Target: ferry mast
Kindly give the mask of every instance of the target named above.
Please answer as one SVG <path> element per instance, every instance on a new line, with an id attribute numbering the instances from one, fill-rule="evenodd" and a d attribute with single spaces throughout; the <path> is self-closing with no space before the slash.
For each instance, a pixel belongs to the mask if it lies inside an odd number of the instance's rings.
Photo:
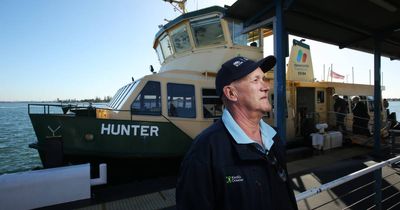
<path id="1" fill-rule="evenodd" d="M 185 5 L 187 1 L 188 0 L 164 0 L 165 2 L 169 2 L 170 4 L 174 6 L 175 9 L 179 11 L 183 14 L 187 12 L 186 7 L 185 9 Z"/>

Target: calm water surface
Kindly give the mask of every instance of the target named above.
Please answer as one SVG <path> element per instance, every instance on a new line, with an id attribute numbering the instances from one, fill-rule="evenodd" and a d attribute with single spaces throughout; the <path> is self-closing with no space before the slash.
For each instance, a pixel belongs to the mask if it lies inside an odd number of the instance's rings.
<path id="1" fill-rule="evenodd" d="M 28 115 L 27 103 L 0 103 L 0 174 L 5 173 L 29 170 L 35 168 L 42 167 L 39 156 L 36 150 L 29 148 L 28 145 L 37 141 L 37 140 Z"/>
<path id="2" fill-rule="evenodd" d="M 0 174 L 7 173 L 30 170 L 42 167 L 39 156 L 36 150 L 28 147 L 29 144 L 37 141 L 33 128 L 28 115 L 28 103 L 6 103 L 0 102 Z M 389 102 L 389 107 L 391 112 L 396 112 L 397 119 L 400 119 L 400 102 Z"/>
<path id="3" fill-rule="evenodd" d="M 389 106 L 390 112 L 396 112 L 396 116 L 398 121 L 400 121 L 400 101 L 389 101 Z"/>

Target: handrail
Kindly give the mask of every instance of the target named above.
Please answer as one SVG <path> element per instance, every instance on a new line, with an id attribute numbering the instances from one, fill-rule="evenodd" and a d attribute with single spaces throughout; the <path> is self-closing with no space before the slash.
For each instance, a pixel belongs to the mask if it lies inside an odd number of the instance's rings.
<path id="1" fill-rule="evenodd" d="M 83 105 L 79 105 L 67 104 L 68 105 L 62 104 L 40 104 L 34 103 L 32 104 L 28 104 L 28 114 L 31 114 L 31 106 L 39 106 L 43 107 L 43 114 L 51 114 L 50 111 L 50 107 L 57 107 L 61 108 L 66 107 L 76 109 L 82 109 L 91 107 L 96 109 L 99 110 L 118 111 L 126 112 L 130 112 L 132 110 L 127 110 L 117 109 L 107 108 L 97 107 L 89 105 L 87 106 Z"/>
<path id="2" fill-rule="evenodd" d="M 352 173 L 340 178 L 330 182 L 323 184 L 318 187 L 315 187 L 303 192 L 296 195 L 296 200 L 297 202 L 305 199 L 320 193 L 324 191 L 326 191 L 337 186 L 345 183 L 349 181 L 371 172 L 381 168 L 387 165 L 391 165 L 392 164 L 400 161 L 400 156 L 398 156 L 385 161 L 384 161 Z"/>

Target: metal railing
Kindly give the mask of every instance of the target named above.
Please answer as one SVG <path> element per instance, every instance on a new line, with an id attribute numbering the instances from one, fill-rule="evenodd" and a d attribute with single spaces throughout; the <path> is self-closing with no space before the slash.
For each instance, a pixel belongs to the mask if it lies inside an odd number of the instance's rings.
<path id="1" fill-rule="evenodd" d="M 330 182 L 322 185 L 318 187 L 312 188 L 304 192 L 300 193 L 296 195 L 296 200 L 297 202 L 313 196 L 318 194 L 324 191 L 326 191 L 340 185 L 357 178 L 368 173 L 372 172 L 385 166 L 389 165 L 389 166 L 400 161 L 400 156 L 398 156 L 393 158 L 376 164 L 363 169 L 352 173 L 340 178 Z"/>
<path id="2" fill-rule="evenodd" d="M 131 112 L 131 110 L 124 110 L 108 108 L 93 106 L 91 104 L 87 105 L 81 105 L 75 104 L 77 105 L 71 104 L 28 104 L 28 114 L 58 114 L 75 115 L 75 113 L 71 112 L 67 112 L 65 111 L 72 110 L 84 110 L 92 108 L 94 109 L 101 110 L 113 111 L 126 112 Z M 39 112 L 35 112 L 32 110 L 35 110 Z"/>
<path id="3" fill-rule="evenodd" d="M 382 205 L 385 204 L 385 209 L 399 209 L 400 203 L 400 171 L 399 167 L 400 161 L 400 154 L 395 157 L 395 154 L 399 154 L 399 149 L 396 144 L 396 137 L 400 136 L 400 130 L 389 130 L 390 136 L 390 141 L 388 145 L 390 147 L 390 151 L 389 155 L 394 158 L 383 161 L 363 169 L 352 173 L 332 181 L 310 189 L 296 195 L 297 202 L 305 200 L 307 206 L 309 201 L 307 199 L 329 190 L 328 195 L 332 189 L 334 192 L 340 188 L 334 188 L 356 179 L 369 173 L 373 174 L 373 178 L 367 183 L 361 186 L 358 186 L 351 190 L 347 189 L 345 193 L 337 196 L 331 200 L 325 201 L 312 208 L 307 207 L 307 209 L 318 209 L 325 206 L 336 205 L 341 202 L 337 200 L 347 201 L 352 196 L 356 197 L 355 202 L 347 205 L 348 206 L 342 209 L 356 209 L 363 205 L 362 209 L 382 209 Z M 392 167 L 384 170 L 386 176 L 382 176 L 382 168 L 386 166 Z M 355 194 L 363 192 L 364 197 L 360 198 Z M 385 180 L 386 186 L 382 187 L 382 180 Z M 382 194 L 386 195 L 383 199 Z M 390 170 L 393 172 L 389 174 Z M 368 194 L 366 195 L 366 190 Z M 364 206 L 369 206 L 368 208 Z"/>
<path id="4" fill-rule="evenodd" d="M 369 130 L 373 135 L 374 127 L 374 123 L 372 118 L 364 118 L 355 116 L 349 113 L 347 114 L 343 114 L 344 116 L 344 122 L 345 128 L 344 132 L 351 133 L 352 133 L 353 128 L 364 129 Z M 326 121 L 324 121 L 316 120 L 315 123 L 326 123 L 330 126 L 336 127 L 338 123 L 337 116 L 338 113 L 333 111 L 329 111 L 325 113 L 327 114 Z M 387 120 L 382 120 L 381 128 L 379 129 L 384 129 L 389 130 L 391 126 L 392 121 L 385 119 Z M 355 119 L 364 120 L 368 120 L 366 127 L 357 124 L 353 124 L 353 123 Z"/>
<path id="5" fill-rule="evenodd" d="M 133 121 L 132 112 L 131 110 L 123 110 L 119 109 L 105 108 L 93 106 L 90 103 L 88 106 L 67 104 L 68 105 L 62 104 L 28 104 L 28 114 L 39 114 L 50 115 L 54 114 L 69 115 L 73 116 L 77 114 L 76 110 L 82 110 L 84 112 L 88 111 L 87 112 L 88 116 L 89 115 L 89 111 L 102 110 L 112 111 L 125 112 L 129 112 L 130 120 Z M 182 131 L 187 137 L 191 138 L 188 134 L 181 129 L 176 123 L 172 122 L 170 118 L 160 113 L 160 116 L 170 123 L 176 128 Z M 32 113 L 33 107 L 40 107 L 40 108 L 36 110 L 42 110 L 38 113 Z M 76 111 L 71 112 L 67 112 L 70 110 L 74 110 Z M 92 110 L 88 110 L 92 107 L 93 108 Z M 96 113 L 94 113 L 94 116 L 96 116 Z"/>

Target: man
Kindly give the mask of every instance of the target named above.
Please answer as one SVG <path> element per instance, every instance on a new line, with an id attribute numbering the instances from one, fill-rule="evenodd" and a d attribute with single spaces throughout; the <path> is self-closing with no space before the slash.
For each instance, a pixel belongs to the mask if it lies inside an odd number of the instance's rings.
<path id="1" fill-rule="evenodd" d="M 236 57 L 223 64 L 216 77 L 216 92 L 221 98 L 226 108 L 223 112 L 222 118 L 197 136 L 182 163 L 176 190 L 177 209 L 199 209 L 203 210 L 210 209 L 236 209 L 241 210 L 246 209 L 274 209 L 279 210 L 298 209 L 286 168 L 284 147 L 280 141 L 276 132 L 272 127 L 265 123 L 261 119 L 265 113 L 271 110 L 271 105 L 268 98 L 270 88 L 269 83 L 264 74 L 274 66 L 276 61 L 272 55 L 257 62 L 241 57 Z"/>
<path id="2" fill-rule="evenodd" d="M 363 102 L 360 102 L 360 98 L 358 96 L 354 96 L 351 98 L 354 106 L 352 110 L 353 116 L 353 133 L 355 134 L 359 134 L 368 136 L 372 136 L 371 135 L 369 131 L 368 125 L 370 117 L 368 112 L 367 107 Z"/>
<path id="3" fill-rule="evenodd" d="M 390 111 L 388 107 L 389 107 L 389 101 L 388 103 L 387 99 L 383 99 L 383 106 L 386 111 L 387 116 L 391 115 L 390 114 Z"/>
<path id="4" fill-rule="evenodd" d="M 338 96 L 337 94 L 333 94 L 333 99 L 335 100 L 334 107 L 334 111 L 336 114 L 336 125 L 339 130 L 346 131 L 346 127 L 345 126 L 344 121 L 347 111 L 347 106 L 348 106 L 346 101 Z"/>

